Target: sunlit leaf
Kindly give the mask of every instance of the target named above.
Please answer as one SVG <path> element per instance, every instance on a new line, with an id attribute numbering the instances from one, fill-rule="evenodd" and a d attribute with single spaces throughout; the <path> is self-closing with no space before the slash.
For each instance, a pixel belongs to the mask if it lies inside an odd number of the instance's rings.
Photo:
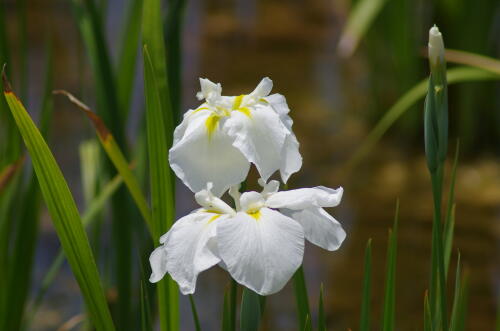
<path id="1" fill-rule="evenodd" d="M 91 319 L 98 330 L 114 330 L 114 328 L 101 285 L 98 272 L 94 258 L 74 200 L 63 176 L 51 152 L 40 133 L 20 101 L 14 94 L 9 85 L 4 71 L 3 75 L 4 83 L 4 95 L 31 157 L 34 169 L 37 176 L 41 191 L 47 206 L 57 233 L 76 279 L 79 285 Z"/>

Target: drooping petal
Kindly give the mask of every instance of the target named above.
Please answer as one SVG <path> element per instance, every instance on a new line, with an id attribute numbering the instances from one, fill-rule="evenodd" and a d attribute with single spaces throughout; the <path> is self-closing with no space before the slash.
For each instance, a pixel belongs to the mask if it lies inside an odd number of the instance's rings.
<path id="1" fill-rule="evenodd" d="M 230 186 L 240 183 L 246 178 L 250 165 L 248 161 L 240 151 L 232 145 L 233 139 L 219 129 L 226 118 L 218 118 L 215 114 L 205 113 L 189 123 L 182 138 L 170 149 L 169 158 L 170 164 L 173 170 L 176 174 L 193 192 L 197 192 L 205 188 L 208 182 L 213 182 L 213 194 L 220 197 Z"/>
<path id="2" fill-rule="evenodd" d="M 312 243 L 327 250 L 332 251 L 336 250 L 340 247 L 346 236 L 346 234 L 341 225 L 341 224 L 322 208 L 309 208 L 299 211 L 287 209 L 289 210 L 280 210 L 286 215 L 292 218 L 301 224 L 304 230 L 305 238 Z"/>
<path id="3" fill-rule="evenodd" d="M 176 221 L 164 239 L 164 243 L 162 247 L 156 249 L 152 254 L 152 258 L 156 251 L 163 248 L 163 260 L 164 266 L 158 267 L 152 265 L 153 270 L 158 269 L 164 273 L 165 269 L 178 284 L 182 294 L 192 294 L 195 290 L 197 277 L 199 273 L 219 263 L 220 259 L 217 255 L 217 246 L 215 241 L 216 231 L 216 222 L 225 217 L 224 215 L 206 212 L 197 212 L 188 215 Z M 155 276 L 154 281 L 160 280 Z"/>
<path id="4" fill-rule="evenodd" d="M 250 162 L 255 164 L 262 178 L 266 180 L 277 170 L 281 169 L 282 163 L 282 152 L 288 131 L 280 119 L 278 114 L 266 107 L 259 106 L 252 109 L 248 114 L 238 111 L 232 111 L 230 118 L 226 121 L 225 125 L 228 135 L 234 138 L 233 146 L 240 150 Z"/>
<path id="5" fill-rule="evenodd" d="M 266 201 L 266 206 L 273 208 L 286 208 L 294 210 L 300 210 L 315 207 L 335 207 L 340 203 L 343 192 L 343 188 L 333 189 L 321 186 L 311 188 L 305 188 L 278 192 L 269 196 Z"/>
<path id="6" fill-rule="evenodd" d="M 302 165 L 302 157 L 299 151 L 299 144 L 294 134 L 290 131 L 285 140 L 284 147 L 282 151 L 281 164 L 280 171 L 281 177 L 284 183 L 286 183 L 290 176 L 294 173 L 298 172 Z"/>
<path id="7" fill-rule="evenodd" d="M 278 212 L 267 208 L 262 208 L 258 213 L 250 215 L 242 211 L 231 218 L 227 218 L 217 222 L 217 242 L 220 256 L 231 275 L 237 282 L 262 295 L 272 294 L 282 289 L 298 268 L 302 262 L 304 246 L 304 234 L 301 226 L 297 222 Z"/>
<path id="8" fill-rule="evenodd" d="M 163 245 L 155 249 L 151 254 L 149 259 L 152 271 L 151 275 L 149 279 L 150 282 L 155 283 L 159 281 L 163 278 L 167 271 L 166 266 L 166 252 Z"/>

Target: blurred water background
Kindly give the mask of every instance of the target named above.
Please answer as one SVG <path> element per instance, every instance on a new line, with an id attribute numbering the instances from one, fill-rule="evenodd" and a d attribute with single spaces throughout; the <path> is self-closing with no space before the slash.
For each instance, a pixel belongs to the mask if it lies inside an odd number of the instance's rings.
<path id="1" fill-rule="evenodd" d="M 329 253 L 311 245 L 307 245 L 304 265 L 313 312 L 317 310 L 320 283 L 324 283 L 328 321 L 333 331 L 357 327 L 361 298 L 364 247 L 369 238 L 373 239 L 374 268 L 373 291 L 374 325 L 378 325 L 383 293 L 387 231 L 392 221 L 396 199 L 401 202 L 397 290 L 397 325 L 400 330 L 421 330 L 422 304 L 428 278 L 432 217 L 431 185 L 425 163 L 423 145 L 422 102 L 405 114 L 371 152 L 354 167 L 345 166 L 380 117 L 402 94 L 428 74 L 427 62 L 421 55 L 426 44 L 428 28 L 435 22 L 440 26 L 447 47 L 475 52 L 497 58 L 500 54 L 500 2 L 495 0 L 469 1 L 430 1 L 388 0 L 356 51 L 350 57 L 338 49 L 339 37 L 354 0 L 296 0 L 188 0 L 182 42 L 182 110 L 198 106 L 195 95 L 199 88 L 198 77 L 205 77 L 223 84 L 223 94 L 236 95 L 251 91 L 262 77 L 269 76 L 274 82 L 274 91 L 287 97 L 304 161 L 302 171 L 291 177 L 290 188 L 323 185 L 333 187 L 344 186 L 345 193 L 342 205 L 330 211 L 345 227 L 348 237 L 339 252 Z M 463 261 L 470 272 L 468 330 L 493 330 L 496 300 L 500 292 L 500 85 L 494 82 L 450 85 L 451 151 L 458 138 L 461 144 L 461 154 L 457 178 L 457 201 L 455 247 L 459 247 Z M 12 45 L 14 82 L 18 81 L 21 48 L 28 47 L 28 81 L 26 98 L 28 109 L 38 110 L 42 91 L 43 51 L 46 39 L 50 35 L 54 44 L 54 86 L 71 91 L 93 107 L 95 101 L 93 80 L 75 21 L 67 0 L 28 0 L 27 45 L 21 43 L 16 0 L 3 0 L 5 4 L 9 39 Z M 85 118 L 64 100 L 56 98 L 51 147 L 79 204 L 83 207 L 78 148 L 81 141 L 94 137 L 94 132 Z M 65 266 L 47 296 L 34 324 L 34 330 L 54 330 L 82 310 L 82 300 L 69 268 Z M 204 330 L 214 330 L 219 328 L 223 290 L 229 281 L 228 275 L 217 267 L 200 275 L 195 297 Z M 268 298 L 263 330 L 292 330 L 296 328 L 293 292 L 290 283 L 282 292 Z M 34 275 L 35 291 L 60 245 L 45 211 L 39 238 Z M 107 8 L 106 26 L 108 42 L 114 55 L 118 50 L 118 39 L 125 8 L 122 0 L 101 1 Z M 139 60 L 128 139 L 134 146 L 143 105 L 142 68 Z M 179 183 L 177 212 L 180 217 L 195 207 L 193 195 Z M 182 330 L 193 330 L 187 297 L 181 297 Z"/>

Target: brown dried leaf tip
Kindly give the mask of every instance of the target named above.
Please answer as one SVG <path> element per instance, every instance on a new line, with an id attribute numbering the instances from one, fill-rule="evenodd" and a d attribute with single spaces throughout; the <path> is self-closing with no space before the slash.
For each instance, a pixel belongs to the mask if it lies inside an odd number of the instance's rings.
<path id="1" fill-rule="evenodd" d="M 25 161 L 26 157 L 24 154 L 23 156 L 13 163 L 5 167 L 0 173 L 0 193 L 3 191 L 10 181 L 21 167 Z"/>
<path id="2" fill-rule="evenodd" d="M 54 90 L 52 94 L 57 94 L 64 95 L 74 104 L 83 111 L 92 122 L 98 133 L 98 134 L 102 140 L 106 140 L 110 135 L 109 131 L 100 117 L 95 113 L 85 104 L 78 99 L 70 93 L 64 90 Z"/>
<path id="3" fill-rule="evenodd" d="M 12 92 L 12 88 L 10 83 L 8 80 L 6 73 L 6 64 L 5 62 L 2 68 L 2 73 L 3 87 L 4 93 L 10 93 Z"/>

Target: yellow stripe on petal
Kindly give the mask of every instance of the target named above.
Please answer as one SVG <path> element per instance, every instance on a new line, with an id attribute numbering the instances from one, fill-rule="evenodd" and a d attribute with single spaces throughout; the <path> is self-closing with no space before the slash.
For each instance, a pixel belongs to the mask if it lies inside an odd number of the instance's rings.
<path id="1" fill-rule="evenodd" d="M 220 117 L 219 116 L 215 114 L 212 114 L 206 119 L 205 124 L 209 138 L 210 138 L 217 128 Z"/>
<path id="2" fill-rule="evenodd" d="M 222 215 L 219 214 L 217 215 L 215 215 L 211 217 L 207 223 L 208 224 L 212 223 L 214 221 Z"/>
<path id="3" fill-rule="evenodd" d="M 261 216 L 260 210 L 258 210 L 254 212 L 247 212 L 247 214 L 255 219 L 255 220 L 259 220 Z"/>
<path id="4" fill-rule="evenodd" d="M 251 118 L 252 116 L 249 108 L 245 107 L 240 107 L 242 108 L 237 109 L 237 111 L 241 112 L 247 116 L 247 117 Z"/>
<path id="5" fill-rule="evenodd" d="M 243 99 L 245 95 L 241 95 L 236 97 L 235 98 L 235 99 L 233 103 L 233 110 L 238 110 L 240 107 Z"/>

